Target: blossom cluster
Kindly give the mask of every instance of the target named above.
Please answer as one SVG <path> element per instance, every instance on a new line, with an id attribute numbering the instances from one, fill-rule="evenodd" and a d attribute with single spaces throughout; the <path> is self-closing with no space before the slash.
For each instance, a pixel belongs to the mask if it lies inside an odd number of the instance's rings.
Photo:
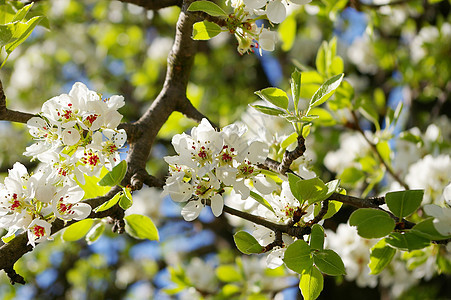
<path id="1" fill-rule="evenodd" d="M 254 21 L 264 14 L 270 22 L 276 24 L 283 22 L 287 16 L 287 6 L 291 3 L 301 5 L 306 4 L 311 2 L 311 0 L 269 0 L 231 0 L 227 2 L 234 8 L 235 12 L 232 16 L 240 23 L 244 24 L 245 26 L 236 28 L 238 29 L 234 32 L 239 43 L 238 48 L 239 53 L 242 54 L 252 52 L 254 48 L 258 48 L 261 55 L 261 50 L 272 51 L 274 50 L 277 39 L 277 33 L 261 26 L 259 27 Z"/>
<path id="2" fill-rule="evenodd" d="M 0 228 L 4 228 L 9 231 L 3 239 L 11 237 L 20 229 L 27 231 L 29 243 L 33 246 L 37 243 L 50 238 L 52 222 L 58 219 L 66 221 L 85 219 L 91 212 L 90 205 L 80 202 L 84 196 L 84 190 L 77 184 L 84 183 L 84 175 L 90 176 L 97 175 L 103 166 L 110 170 L 120 162 L 119 151 L 123 146 L 127 138 L 125 131 L 116 129 L 122 117 L 117 110 L 125 104 L 122 96 L 113 96 L 108 99 L 102 99 L 101 95 L 88 89 L 83 83 L 75 83 L 70 92 L 50 99 L 44 103 L 38 117 L 32 117 L 27 123 L 30 133 L 37 142 L 27 148 L 24 154 L 38 160 L 42 163 L 35 172 L 30 174 L 22 164 L 16 163 L 0 186 Z"/>
<path id="3" fill-rule="evenodd" d="M 264 162 L 268 153 L 268 149 L 265 143 L 258 141 L 249 142 L 242 137 L 247 129 L 233 124 L 225 127 L 218 133 L 207 120 L 203 119 L 199 126 L 193 128 L 190 135 L 184 133 L 173 136 L 172 143 L 177 155 L 164 158 L 169 165 L 171 175 L 167 178 L 164 190 L 175 202 L 187 202 L 182 211 L 182 215 L 187 222 L 196 219 L 205 205 L 210 204 L 214 215 L 218 216 L 222 213 L 224 201 L 223 194 L 226 188 L 231 188 L 244 199 L 248 198 L 253 187 L 262 194 L 270 194 L 274 187 L 268 179 L 258 171 L 257 164 Z"/>

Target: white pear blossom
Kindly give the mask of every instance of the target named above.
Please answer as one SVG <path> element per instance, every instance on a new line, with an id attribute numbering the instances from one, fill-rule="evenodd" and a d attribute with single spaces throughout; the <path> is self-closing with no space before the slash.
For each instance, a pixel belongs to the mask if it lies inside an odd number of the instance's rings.
<path id="1" fill-rule="evenodd" d="M 52 238 L 50 237 L 51 233 L 51 224 L 41 219 L 34 219 L 29 225 L 27 229 L 28 240 L 28 244 L 32 245 L 34 248 L 36 244 L 45 240 L 51 240 Z"/>
<path id="2" fill-rule="evenodd" d="M 199 125 L 191 130 L 191 135 L 185 134 L 180 134 L 173 137 L 172 142 L 177 155 L 164 158 L 170 166 L 170 176 L 166 179 L 166 183 L 163 189 L 165 193 L 170 195 L 175 202 L 188 202 L 182 210 L 182 216 L 189 221 L 196 219 L 204 206 L 210 205 L 213 213 L 217 217 L 221 215 L 224 203 L 223 194 L 226 188 L 232 188 L 241 195 L 242 199 L 247 199 L 250 195 L 250 191 L 254 188 L 262 194 L 270 194 L 276 187 L 276 183 L 259 172 L 256 165 L 265 161 L 268 149 L 265 143 L 255 140 L 250 142 L 242 138 L 247 129 L 243 126 L 231 125 L 227 126 L 220 132 L 216 131 L 207 120 L 203 119 Z"/>
<path id="3" fill-rule="evenodd" d="M 451 236 L 451 208 L 447 207 L 441 207 L 437 205 L 433 204 L 428 204 L 423 207 L 424 211 L 430 216 L 434 217 L 433 223 L 436 230 L 442 235 L 447 236 Z"/>

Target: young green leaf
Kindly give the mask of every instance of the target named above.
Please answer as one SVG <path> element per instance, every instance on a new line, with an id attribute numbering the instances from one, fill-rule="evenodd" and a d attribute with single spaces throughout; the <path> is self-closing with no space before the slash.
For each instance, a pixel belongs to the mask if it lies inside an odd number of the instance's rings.
<path id="1" fill-rule="evenodd" d="M 310 246 L 312 249 L 321 250 L 323 249 L 324 243 L 324 229 L 321 225 L 317 224 L 314 224 L 311 229 L 310 240 Z"/>
<path id="2" fill-rule="evenodd" d="M 259 91 L 257 91 L 254 93 L 260 97 L 260 98 L 269 102 L 280 108 L 287 109 L 288 107 L 288 97 L 286 93 L 282 90 L 274 87 L 269 87 L 271 88 L 266 88 Z"/>
<path id="3" fill-rule="evenodd" d="M 238 231 L 234 236 L 234 240 L 237 247 L 241 252 L 245 254 L 260 253 L 263 251 L 263 248 L 254 237 L 250 234 L 244 231 Z"/>
<path id="4" fill-rule="evenodd" d="M 395 249 L 387 245 L 386 239 L 382 239 L 371 248 L 370 261 L 368 265 L 371 271 L 370 274 L 378 275 L 391 261 L 396 251 Z"/>
<path id="5" fill-rule="evenodd" d="M 296 142 L 297 140 L 298 134 L 295 132 L 294 132 L 288 136 L 280 145 L 282 149 L 284 149 L 290 145 Z"/>
<path id="6" fill-rule="evenodd" d="M 201 11 L 206 13 L 212 16 L 221 17 L 227 17 L 227 15 L 225 11 L 220 7 L 214 3 L 209 1 L 197 1 L 193 3 L 188 7 L 188 11 Z"/>
<path id="7" fill-rule="evenodd" d="M 127 170 L 127 164 L 125 160 L 123 160 L 117 165 L 101 179 L 98 183 L 98 185 L 103 186 L 110 186 L 112 187 L 117 185 L 121 182 L 125 175 Z"/>
<path id="8" fill-rule="evenodd" d="M 285 112 L 279 109 L 258 105 L 250 105 L 254 108 L 262 113 L 269 115 L 280 115 L 285 113 Z"/>
<path id="9" fill-rule="evenodd" d="M 99 223 L 92 227 L 86 235 L 85 239 L 89 245 L 95 242 L 103 233 L 105 229 L 105 225 L 103 222 L 99 222 Z"/>
<path id="10" fill-rule="evenodd" d="M 135 214 L 131 214 L 124 218 L 126 224 L 125 231 L 131 236 L 137 239 L 159 240 L 159 236 L 157 228 L 149 217 L 142 215 Z"/>
<path id="11" fill-rule="evenodd" d="M 333 276 L 342 275 L 346 274 L 345 268 L 343 262 L 341 258 L 337 253 L 332 250 L 328 249 L 324 249 L 324 250 L 313 252 L 313 259 L 316 266 L 322 272 L 329 275 Z"/>
<path id="12" fill-rule="evenodd" d="M 208 40 L 222 32 L 221 27 L 215 23 L 214 23 L 207 21 L 201 21 L 203 22 L 198 22 L 193 25 L 193 34 L 192 38 L 195 40 Z"/>
<path id="13" fill-rule="evenodd" d="M 403 218 L 411 214 L 417 210 L 420 206 L 423 198 L 424 190 L 409 190 L 407 191 L 400 191 L 387 193 L 385 197 L 386 203 L 393 214 L 399 218 Z"/>
<path id="14" fill-rule="evenodd" d="M 310 107 L 312 108 L 320 105 L 329 99 L 330 97 L 335 91 L 339 86 L 344 76 L 344 73 L 334 76 L 326 81 L 315 93 L 312 98 L 310 103 Z"/>
<path id="15" fill-rule="evenodd" d="M 78 240 L 82 238 L 87 234 L 94 222 L 94 220 L 92 219 L 84 219 L 72 224 L 66 228 L 61 236 L 64 241 L 74 241 Z"/>
<path id="16" fill-rule="evenodd" d="M 5 46 L 6 53 L 9 55 L 14 49 L 26 40 L 33 30 L 39 23 L 44 17 L 40 16 L 37 16 L 32 18 L 26 22 L 21 22 L 15 23 L 15 27 L 12 38 L 15 40 L 9 43 Z"/>
<path id="17" fill-rule="evenodd" d="M 252 191 L 250 191 L 250 196 L 255 200 L 267 208 L 271 211 L 274 212 L 273 208 L 272 207 L 267 200 L 266 200 L 260 195 Z"/>
<path id="18" fill-rule="evenodd" d="M 383 237 L 387 235 L 394 230 L 395 226 L 395 221 L 391 218 L 389 214 L 383 211 L 375 209 L 369 208 L 362 208 L 357 210 L 352 213 L 349 219 L 349 224 L 352 226 L 357 226 L 358 234 L 362 237 L 370 239 L 371 238 L 379 238 Z"/>
<path id="19" fill-rule="evenodd" d="M 122 197 L 123 196 L 123 192 L 118 192 L 113 198 L 108 201 L 104 203 L 100 206 L 94 209 L 95 212 L 98 212 L 105 211 L 117 204 Z"/>
<path id="20" fill-rule="evenodd" d="M 293 101 L 295 107 L 295 111 L 297 111 L 297 105 L 301 95 L 301 89 L 302 73 L 298 70 L 296 69 L 291 75 L 291 89 Z"/>
<path id="21" fill-rule="evenodd" d="M 285 252 L 283 260 L 287 267 L 292 270 L 300 274 L 308 271 L 312 268 L 313 260 L 311 256 L 311 252 L 310 247 L 304 240 L 298 240 L 293 243 L 289 245 Z"/>
<path id="22" fill-rule="evenodd" d="M 319 297 L 320 294 L 323 289 L 324 279 L 320 271 L 316 267 L 312 267 L 306 272 L 301 275 L 299 285 L 304 300 L 313 300 Z"/>
<path id="23" fill-rule="evenodd" d="M 344 203 L 336 201 L 330 200 L 329 201 L 327 213 L 323 216 L 323 220 L 330 218 L 339 211 L 343 204 Z M 319 205 L 316 205 L 314 211 L 314 215 L 317 215 L 319 212 L 321 208 Z"/>
<path id="24" fill-rule="evenodd" d="M 235 266 L 236 265 L 221 265 L 214 271 L 216 271 L 216 275 L 218 279 L 224 282 L 232 282 L 239 281 L 243 280 L 241 273 L 239 272 Z"/>
<path id="25" fill-rule="evenodd" d="M 132 199 L 126 196 L 125 191 L 124 193 L 120 198 L 119 202 L 119 206 L 123 209 L 126 210 L 131 207 L 133 203 Z"/>

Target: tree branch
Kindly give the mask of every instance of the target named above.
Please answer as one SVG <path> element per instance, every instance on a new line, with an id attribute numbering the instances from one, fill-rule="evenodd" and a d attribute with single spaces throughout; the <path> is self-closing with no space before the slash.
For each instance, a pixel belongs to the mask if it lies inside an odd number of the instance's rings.
<path id="1" fill-rule="evenodd" d="M 7 109 L 6 104 L 6 95 L 5 95 L 1 80 L 0 81 L 0 120 L 10 121 L 14 122 L 25 123 L 31 118 L 35 115 L 32 114 Z"/>
<path id="2" fill-rule="evenodd" d="M 144 8 L 150 10 L 157 10 L 168 7 L 173 6 L 181 6 L 183 2 L 182 0 L 118 0 L 124 3 L 128 3 L 136 5 Z"/>

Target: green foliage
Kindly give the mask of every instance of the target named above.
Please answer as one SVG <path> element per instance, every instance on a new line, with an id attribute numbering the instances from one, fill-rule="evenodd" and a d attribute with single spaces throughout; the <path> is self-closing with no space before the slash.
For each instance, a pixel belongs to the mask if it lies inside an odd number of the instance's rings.
<path id="1" fill-rule="evenodd" d="M 282 90 L 277 88 L 270 87 L 272 88 L 266 88 L 262 90 L 255 92 L 256 96 L 257 95 L 264 100 L 265 100 L 283 109 L 288 109 L 288 98 L 287 94 Z"/>
<path id="2" fill-rule="evenodd" d="M 419 236 L 413 233 L 409 232 L 402 233 L 394 232 L 389 235 L 386 239 L 386 242 L 392 246 L 402 250 L 409 251 L 420 249 L 424 248 L 430 245 L 430 240 Z"/>
<path id="3" fill-rule="evenodd" d="M 212 16 L 218 16 L 227 17 L 227 15 L 223 9 L 214 3 L 209 1 L 198 1 L 191 3 L 189 7 L 188 6 L 188 11 L 201 11 L 206 13 Z"/>
<path id="4" fill-rule="evenodd" d="M 26 5 L 20 9 L 13 15 L 14 10 L 15 8 L 10 3 L 4 4 L 4 3 L 0 5 L 0 49 L 5 49 L 7 56 L 1 64 L 0 69 L 2 68 L 12 51 L 26 40 L 34 29 L 44 18 L 43 16 L 36 16 L 26 20 L 25 18 L 28 12 L 31 8 L 33 4 Z"/>
<path id="5" fill-rule="evenodd" d="M 327 199 L 329 194 L 329 189 L 324 182 L 320 179 L 316 177 L 308 180 L 304 180 L 292 174 L 288 174 L 290 189 L 294 197 L 299 201 L 301 205 L 308 200 L 308 204 L 311 204 Z M 330 185 L 334 187 L 334 184 Z M 330 194 L 334 192 L 334 189 Z"/>
<path id="6" fill-rule="evenodd" d="M 404 217 L 408 216 L 417 210 L 420 206 L 423 198 L 424 190 L 408 190 L 410 191 L 405 191 L 391 192 L 386 194 L 385 199 L 386 197 L 386 202 L 391 212 L 396 216 L 400 218 L 404 218 Z"/>
<path id="7" fill-rule="evenodd" d="M 346 274 L 345 267 L 341 258 L 337 253 L 332 250 L 328 249 L 325 249 L 313 252 L 313 259 L 314 263 L 319 270 L 325 274 L 333 276 L 342 275 Z"/>
<path id="8" fill-rule="evenodd" d="M 103 234 L 105 229 L 105 225 L 103 222 L 99 222 L 90 229 L 85 238 L 88 244 L 92 244 L 93 243 Z"/>
<path id="9" fill-rule="evenodd" d="M 237 247 L 241 252 L 245 254 L 260 253 L 263 251 L 263 248 L 254 237 L 250 234 L 244 231 L 240 231 L 234 234 L 234 240 Z"/>
<path id="10" fill-rule="evenodd" d="M 132 214 L 125 217 L 124 218 L 126 224 L 125 231 L 131 236 L 137 239 L 159 240 L 159 236 L 157 228 L 149 217 L 142 215 Z"/>
<path id="11" fill-rule="evenodd" d="M 324 242 L 324 237 L 325 237 L 324 233 L 324 229 L 321 225 L 317 224 L 314 224 L 311 229 L 310 240 L 310 246 L 312 249 L 319 250 L 323 250 Z"/>
<path id="12" fill-rule="evenodd" d="M 112 187 L 117 185 L 121 182 L 125 175 L 127 170 L 127 164 L 125 160 L 123 160 L 117 165 L 101 179 L 98 183 L 98 185 L 103 186 L 110 186 Z"/>
<path id="13" fill-rule="evenodd" d="M 309 272 L 312 268 L 313 264 L 313 259 L 311 253 L 311 249 L 309 245 L 305 241 L 301 240 L 298 240 L 288 246 L 285 252 L 283 261 L 287 267 L 297 273 L 302 274 Z"/>
<path id="14" fill-rule="evenodd" d="M 310 103 L 310 107 L 313 108 L 322 104 L 330 98 L 330 97 L 335 91 L 339 86 L 343 79 L 344 75 L 343 72 L 342 74 L 336 75 L 328 79 L 315 93 L 312 98 Z"/>
<path id="15" fill-rule="evenodd" d="M 377 275 L 391 262 L 396 252 L 395 249 L 387 245 L 386 239 L 382 239 L 371 248 L 370 261 L 368 265 L 371 271 L 371 274 Z"/>
<path id="16" fill-rule="evenodd" d="M 436 229 L 433 223 L 433 218 L 429 218 L 427 219 L 422 221 L 416 224 L 411 230 L 411 232 L 420 237 L 422 237 L 431 240 L 442 240 L 448 238 L 440 234 Z"/>
<path id="17" fill-rule="evenodd" d="M 214 23 L 207 21 L 201 21 L 203 22 L 198 22 L 193 25 L 193 39 L 198 40 L 208 40 L 222 32 L 221 27 L 218 25 Z"/>
<path id="18" fill-rule="evenodd" d="M 252 191 L 251 190 L 250 195 L 251 197 L 259 203 L 266 207 L 267 208 L 271 211 L 274 211 L 272 207 L 267 200 L 266 200 L 260 195 Z"/>
<path id="19" fill-rule="evenodd" d="M 322 273 L 315 267 L 313 267 L 301 275 L 300 280 L 299 287 L 303 296 L 305 300 L 312 300 L 318 298 L 318 297 L 323 289 L 324 283 L 324 279 Z"/>
<path id="20" fill-rule="evenodd" d="M 380 238 L 385 236 L 394 230 L 395 226 L 395 221 L 385 212 L 380 210 L 369 208 L 364 208 L 356 210 L 352 213 L 349 219 L 349 224 L 352 226 L 356 226 L 359 235 L 365 238 Z"/>
<path id="21" fill-rule="evenodd" d="M 75 241 L 80 239 L 84 237 L 90 230 L 95 220 L 91 219 L 84 219 L 72 224 L 66 228 L 61 236 L 64 241 Z"/>

